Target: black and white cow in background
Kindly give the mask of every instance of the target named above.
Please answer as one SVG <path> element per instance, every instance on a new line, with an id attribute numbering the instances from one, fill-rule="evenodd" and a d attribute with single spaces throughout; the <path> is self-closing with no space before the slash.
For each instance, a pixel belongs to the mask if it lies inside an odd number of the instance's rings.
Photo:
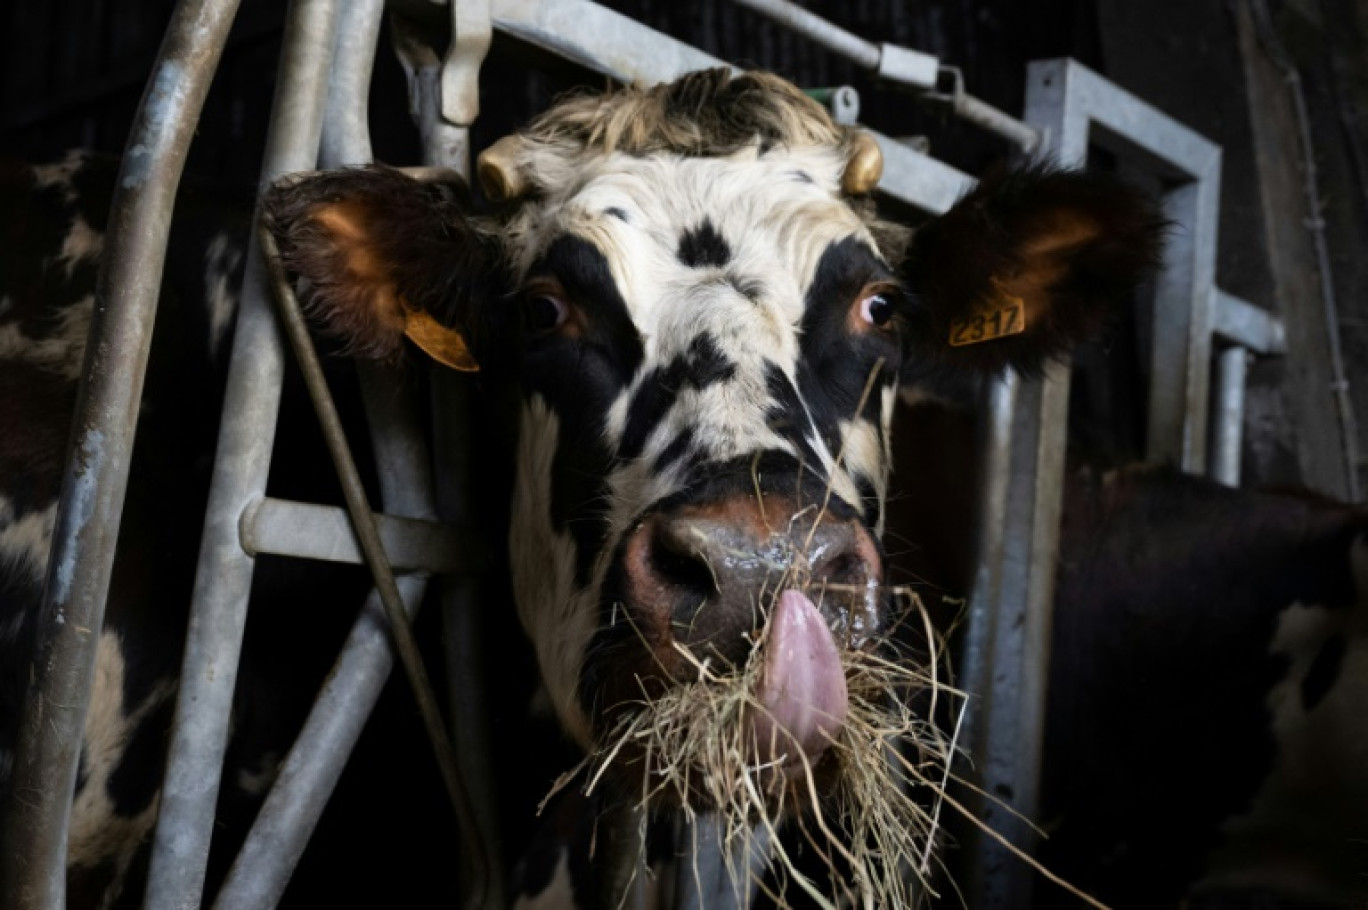
<path id="1" fill-rule="evenodd" d="M 1155 262 L 1163 224 L 1147 199 L 1103 177 L 1033 168 L 992 178 L 914 236 L 878 218 L 866 196 L 879 166 L 869 139 L 833 123 L 821 107 L 775 76 L 711 71 L 668 85 L 563 101 L 487 159 L 487 185 L 509 199 L 482 216 L 443 192 L 381 167 L 302 176 L 275 187 L 267 199 L 268 220 L 317 317 L 359 354 L 397 358 L 409 337 L 455 366 L 479 362 L 485 399 L 504 422 L 481 429 L 482 439 L 505 452 L 507 540 L 514 603 L 560 726 L 580 746 L 593 746 L 631 699 L 662 690 L 680 663 L 675 642 L 741 663 L 762 631 L 761 594 L 774 577 L 797 568 L 816 581 L 876 591 L 884 570 L 880 543 L 889 471 L 889 428 L 897 387 L 936 377 L 981 378 L 1010 364 L 1029 373 L 1094 330 Z M 768 706 L 779 726 L 818 766 L 828 758 L 829 719 L 843 717 L 845 685 L 832 656 L 839 646 L 871 647 L 892 619 L 881 596 L 812 599 L 795 587 L 775 599 L 770 622 L 785 622 L 793 649 L 766 656 L 767 674 L 782 681 Z M 42 534 L 5 571 L 29 587 L 0 604 L 13 666 L 20 664 L 43 561 Z M 148 665 L 154 698 L 102 677 L 109 715 L 133 723 L 166 704 L 177 660 L 170 642 Z M 69 404 L 59 398 L 39 412 L 16 414 L 0 446 L 42 435 L 49 453 L 62 451 Z M 956 324 L 1006 306 L 1022 320 L 1016 333 L 982 346 L 951 346 Z M 43 499 L 6 513 L 0 535 L 15 540 L 56 492 L 52 485 Z M 26 443 L 5 455 L 4 491 L 12 502 L 30 458 Z M 119 808 L 81 802 L 73 829 L 104 830 Z M 96 856 L 96 861 L 126 866 L 143 827 Z M 70 395 L 75 374 L 43 368 L 34 381 Z M 133 767 L 124 731 L 99 768 Z M 25 308 L 46 306 L 40 284 L 23 288 Z M 109 649 L 124 661 L 135 643 L 112 636 Z M 8 717 L 20 689 L 10 680 L 0 707 Z M 156 769 L 162 756 L 152 747 L 136 767 Z M 23 352 L 4 361 L 20 377 Z M 134 484 L 126 524 L 138 514 Z M 43 337 L 21 324 L 17 339 Z M 153 774 L 144 807 L 156 800 Z"/>
<path id="2" fill-rule="evenodd" d="M 1230 488 L 1162 467 L 1133 465 L 1107 470 L 1078 466 L 1067 473 L 1053 629 L 1040 824 L 1048 835 L 1037 854 L 1049 869 L 1116 908 L 1359 908 L 1368 900 L 1368 511 L 1300 491 L 1258 492 Z M 976 477 L 963 467 L 976 461 L 971 415 L 926 401 L 901 409 L 894 445 L 899 494 L 888 518 L 890 581 L 915 585 L 930 606 L 949 598 L 948 618 L 970 588 Z M 1078 907 L 1076 899 L 1042 882 L 1036 889 L 1037 906 Z"/>
<path id="3" fill-rule="evenodd" d="M 251 207 L 251 194 L 185 180 L 178 198 L 142 404 L 122 530 L 96 662 L 95 683 L 80 762 L 68 853 L 69 907 L 138 906 L 148 835 L 154 819 L 211 466 Z M 40 166 L 0 162 L 0 803 L 7 801 L 20 701 L 25 695 L 39 602 L 110 202 L 117 177 L 117 161 L 75 153 L 58 163 Z M 355 568 L 259 558 L 253 590 L 259 607 L 249 622 L 219 811 L 220 834 L 240 837 L 365 595 L 364 575 Z M 281 439 L 268 489 L 274 494 L 311 501 L 337 501 L 336 485 L 317 466 L 321 455 L 315 422 L 301 393 L 287 385 L 282 413 Z M 391 742 L 411 734 L 402 718 L 380 723 Z M 215 854 L 210 878 L 217 880 L 231 854 Z M 422 764 L 398 780 L 431 779 Z"/>
<path id="4" fill-rule="evenodd" d="M 175 691 L 180 632 L 158 618 L 184 612 L 195 561 L 195 534 L 187 532 L 200 521 L 217 418 L 202 402 L 215 401 L 236 303 L 240 225 L 234 226 L 227 210 L 188 190 L 179 202 L 157 330 L 179 343 L 159 346 L 149 364 L 149 395 L 141 416 L 137 458 L 130 479 L 124 546 L 112 577 L 109 618 L 97 648 L 95 689 L 85 734 L 69 843 L 71 906 L 89 905 L 123 875 L 131 854 L 155 816 L 161 750 Z M 0 165 L 0 491 L 0 793 L 7 791 L 20 705 L 28 681 L 30 652 L 54 521 L 78 379 L 81 371 L 114 174 L 113 164 L 74 155 L 59 164 L 42 167 Z"/>

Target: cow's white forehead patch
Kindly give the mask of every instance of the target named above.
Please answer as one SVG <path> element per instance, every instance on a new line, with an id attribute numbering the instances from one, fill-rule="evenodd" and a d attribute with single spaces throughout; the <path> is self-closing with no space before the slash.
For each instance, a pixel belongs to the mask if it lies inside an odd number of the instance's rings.
<path id="1" fill-rule="evenodd" d="M 824 148 L 760 151 L 752 146 L 726 158 L 612 154 L 585 165 L 581 180 L 527 210 L 517 256 L 524 273 L 553 239 L 569 232 L 592 242 L 605 256 L 635 322 L 644 334 L 652 334 L 662 311 L 669 311 L 669 291 L 698 281 L 698 273 L 679 262 L 677 255 L 682 235 L 707 221 L 716 229 L 731 251 L 730 273 L 763 281 L 764 297 L 780 308 L 791 323 L 802 317 L 802 291 L 809 285 L 821 256 L 830 243 L 855 234 L 875 247 L 864 224 L 840 196 L 839 182 L 845 161 L 836 149 Z"/>

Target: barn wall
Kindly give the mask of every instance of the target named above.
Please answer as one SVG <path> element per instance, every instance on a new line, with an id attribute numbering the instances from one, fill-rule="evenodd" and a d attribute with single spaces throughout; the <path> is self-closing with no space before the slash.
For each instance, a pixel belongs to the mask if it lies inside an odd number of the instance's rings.
<path id="1" fill-rule="evenodd" d="M 1304 192 L 1303 157 L 1292 95 L 1266 39 L 1256 29 L 1249 0 L 1098 0 L 1101 43 L 1110 76 L 1224 146 L 1219 282 L 1222 287 L 1280 315 L 1288 328 L 1288 355 L 1257 361 L 1251 372 L 1245 430 L 1244 476 L 1248 485 L 1302 484 L 1342 498 L 1349 491 L 1341 425 L 1332 395 L 1331 359 L 1315 249 L 1307 224 L 1316 217 L 1324 218 L 1331 260 L 1329 280 L 1336 296 L 1360 452 L 1368 442 L 1368 390 L 1363 390 L 1368 354 L 1364 307 L 1368 264 L 1361 252 L 1368 237 L 1363 159 L 1364 123 L 1356 112 L 1368 99 L 1368 71 L 1363 62 L 1366 5 L 1360 0 L 1270 2 L 1272 37 L 1285 48 L 1299 72 L 1310 117 L 1311 138 L 1319 179 L 1320 210 L 1313 212 Z"/>

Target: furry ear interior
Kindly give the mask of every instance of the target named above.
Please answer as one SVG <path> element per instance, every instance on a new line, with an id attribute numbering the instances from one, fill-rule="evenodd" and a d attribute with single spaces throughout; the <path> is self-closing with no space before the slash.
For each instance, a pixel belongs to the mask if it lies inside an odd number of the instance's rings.
<path id="1" fill-rule="evenodd" d="M 1110 176 L 1038 166 L 991 174 L 947 213 L 916 232 L 903 268 L 903 277 L 915 298 L 907 363 L 910 369 L 938 366 L 990 375 L 1010 366 L 1027 375 L 1038 374 L 1048 358 L 1061 356 L 1094 334 L 1160 263 L 1166 223 L 1152 197 Z"/>
<path id="2" fill-rule="evenodd" d="M 277 240 L 284 266 L 303 280 L 303 295 L 310 314 L 346 343 L 351 354 L 374 359 L 394 359 L 402 353 L 405 336 L 439 362 L 459 370 L 479 369 L 470 348 L 478 301 L 502 294 L 504 284 L 495 237 L 479 228 L 443 188 L 414 180 L 391 168 L 375 165 L 360 168 L 286 177 L 269 189 L 264 200 L 265 221 Z"/>

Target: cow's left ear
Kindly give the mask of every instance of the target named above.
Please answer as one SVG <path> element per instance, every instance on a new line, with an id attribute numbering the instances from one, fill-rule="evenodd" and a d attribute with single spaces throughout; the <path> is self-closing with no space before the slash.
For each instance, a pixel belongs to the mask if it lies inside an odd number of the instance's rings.
<path id="1" fill-rule="evenodd" d="M 480 340 L 481 305 L 505 294 L 509 283 L 496 235 L 469 216 L 464 205 L 447 188 L 418 181 L 394 169 L 375 165 L 362 168 L 288 176 L 269 189 L 264 200 L 265 222 L 277 240 L 284 266 L 304 280 L 304 297 L 310 315 L 347 343 L 350 354 L 377 359 L 393 359 L 403 352 L 405 337 L 435 360 L 455 369 L 477 370 L 474 349 Z"/>
<path id="2" fill-rule="evenodd" d="M 1064 354 L 1094 334 L 1159 264 L 1167 224 L 1151 197 L 1108 175 L 1035 167 L 990 175 L 943 216 L 916 231 L 902 272 L 913 297 L 904 375 L 913 379 L 925 368 L 995 375 L 1008 365 L 1028 375 L 1038 374 L 1047 359 Z"/>

